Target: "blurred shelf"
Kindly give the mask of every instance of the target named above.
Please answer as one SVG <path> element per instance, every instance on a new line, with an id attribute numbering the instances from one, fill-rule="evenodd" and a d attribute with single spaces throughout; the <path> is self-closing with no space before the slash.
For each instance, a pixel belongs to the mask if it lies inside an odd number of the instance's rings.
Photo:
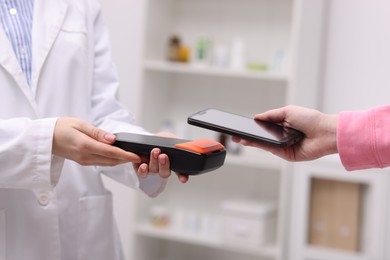
<path id="1" fill-rule="evenodd" d="M 269 169 L 274 170 L 280 170 L 284 162 L 282 159 L 270 153 L 256 148 L 250 147 L 244 147 L 238 154 L 234 154 L 228 153 L 226 159 L 225 163 L 230 165 L 250 167 L 257 168 Z"/>
<path id="2" fill-rule="evenodd" d="M 313 246 L 308 246 L 305 251 L 305 253 L 306 259 L 327 260 L 331 259 L 344 260 L 363 260 L 374 259 L 366 254 L 359 252 L 351 252 L 339 250 Z"/>
<path id="3" fill-rule="evenodd" d="M 206 236 L 196 233 L 188 233 L 180 231 L 170 228 L 156 228 L 147 223 L 137 224 L 136 230 L 136 234 L 140 235 L 158 239 L 163 239 L 182 243 L 186 243 L 201 246 L 223 250 L 233 251 L 236 252 L 263 257 L 272 258 L 276 259 L 278 255 L 278 251 L 275 245 L 258 246 L 240 245 L 225 244 L 217 235 L 213 236 Z"/>
<path id="4" fill-rule="evenodd" d="M 168 72 L 180 74 L 186 74 L 199 75 L 210 76 L 229 77 L 236 78 L 253 79 L 271 81 L 275 81 L 287 83 L 290 77 L 285 73 L 272 72 L 268 71 L 264 71 L 234 70 L 226 68 L 219 68 L 211 66 L 205 65 L 198 65 L 190 63 L 178 63 L 166 61 L 154 60 L 145 60 L 144 68 L 147 70 L 153 71 Z"/>

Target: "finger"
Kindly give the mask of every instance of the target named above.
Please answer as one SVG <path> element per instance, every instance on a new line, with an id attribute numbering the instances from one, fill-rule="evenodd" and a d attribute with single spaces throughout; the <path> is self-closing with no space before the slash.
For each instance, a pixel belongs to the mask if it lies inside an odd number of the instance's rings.
<path id="1" fill-rule="evenodd" d="M 162 178 L 168 178 L 171 174 L 169 159 L 167 155 L 166 154 L 162 154 L 158 157 L 159 169 L 159 176 Z"/>
<path id="2" fill-rule="evenodd" d="M 188 175 L 178 174 L 178 178 L 180 182 L 184 184 L 188 182 L 189 178 L 189 176 Z"/>
<path id="3" fill-rule="evenodd" d="M 234 137 L 233 135 L 232 140 L 233 142 L 238 143 L 244 146 L 248 146 L 252 145 L 252 142 L 246 139 L 243 139 L 239 137 Z"/>
<path id="4" fill-rule="evenodd" d="M 159 169 L 159 165 L 158 158 L 161 153 L 160 149 L 156 148 L 153 148 L 150 154 L 149 168 L 149 172 L 154 173 L 158 173 Z"/>
<path id="5" fill-rule="evenodd" d="M 241 138 L 234 136 L 232 136 L 232 141 L 238 143 L 240 142 Z"/>
<path id="6" fill-rule="evenodd" d="M 124 160 L 128 162 L 140 163 L 141 161 L 141 157 L 133 153 L 129 152 L 126 151 L 117 147 L 112 146 L 108 144 L 101 143 L 92 139 L 85 141 L 85 144 L 79 149 L 85 152 L 83 153 L 97 155 L 108 158 L 120 160 Z"/>
<path id="7" fill-rule="evenodd" d="M 137 173 L 139 168 L 142 163 L 132 163 L 134 171 Z"/>
<path id="8" fill-rule="evenodd" d="M 103 149 L 99 150 L 97 149 L 95 150 L 98 155 L 113 159 L 122 160 L 126 161 L 127 162 L 140 163 L 142 160 L 140 156 L 131 152 L 128 152 L 119 148 L 115 147 L 107 146 L 109 147 L 104 147 Z"/>
<path id="9" fill-rule="evenodd" d="M 146 178 L 148 175 L 148 170 L 149 172 L 148 165 L 144 163 L 143 163 L 138 167 L 137 171 L 137 175 L 141 178 Z"/>
<path id="10" fill-rule="evenodd" d="M 260 114 L 255 115 L 255 117 L 254 118 L 258 120 L 262 120 L 274 122 L 278 123 L 284 121 L 286 117 L 286 112 L 285 108 L 280 108 L 276 109 L 270 110 Z"/>
<path id="11" fill-rule="evenodd" d="M 122 160 L 104 157 L 99 155 L 88 154 L 90 155 L 80 156 L 78 158 L 74 158 L 75 161 L 81 165 L 86 166 L 113 166 L 125 163 L 129 163 L 128 162 L 127 160 Z"/>
<path id="12" fill-rule="evenodd" d="M 240 139 L 239 143 L 244 146 L 251 146 L 252 144 L 252 142 L 248 140 L 244 139 Z"/>
<path id="13" fill-rule="evenodd" d="M 159 132 L 154 135 L 156 135 L 161 137 L 174 138 L 178 138 L 176 135 L 168 132 Z"/>
<path id="14" fill-rule="evenodd" d="M 81 122 L 76 128 L 77 129 L 90 137 L 98 141 L 105 143 L 110 144 L 114 143 L 116 138 L 115 135 L 108 133 L 105 131 L 90 124 L 85 122 Z"/>
<path id="15" fill-rule="evenodd" d="M 125 151 L 125 150 L 118 148 L 119 147 L 108 146 L 107 150 L 103 150 L 103 155 L 110 158 L 115 158 L 120 160 L 124 160 L 128 162 L 138 163 L 142 162 L 142 158 L 138 155 L 134 153 Z"/>
<path id="16" fill-rule="evenodd" d="M 150 156 L 144 155 L 137 155 L 141 158 L 141 162 L 149 164 L 150 158 Z"/>

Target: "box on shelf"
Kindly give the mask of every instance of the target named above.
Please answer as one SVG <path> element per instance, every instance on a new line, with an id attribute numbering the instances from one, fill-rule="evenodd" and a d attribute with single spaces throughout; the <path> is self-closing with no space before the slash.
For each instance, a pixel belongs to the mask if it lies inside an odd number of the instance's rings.
<path id="1" fill-rule="evenodd" d="M 276 216 L 276 204 L 272 202 L 256 202 L 244 200 L 230 200 L 228 201 L 224 201 L 221 205 L 222 214 L 221 235 L 222 240 L 226 243 L 243 244 L 256 246 L 271 243 L 273 242 L 275 236 Z"/>
<path id="2" fill-rule="evenodd" d="M 362 192 L 362 184 L 322 179 L 316 178 L 312 178 L 311 183 L 310 206 L 308 243 L 312 245 L 355 252 L 359 251 L 360 237 L 361 232 L 360 228 L 361 222 Z"/>

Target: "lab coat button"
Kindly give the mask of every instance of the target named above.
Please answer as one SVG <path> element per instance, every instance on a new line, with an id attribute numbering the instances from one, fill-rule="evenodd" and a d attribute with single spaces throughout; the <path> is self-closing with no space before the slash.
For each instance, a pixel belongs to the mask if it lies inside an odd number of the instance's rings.
<path id="1" fill-rule="evenodd" d="M 11 15 L 16 15 L 17 14 L 17 10 L 15 8 L 11 8 L 9 11 Z"/>
<path id="2" fill-rule="evenodd" d="M 50 200 L 48 195 L 46 194 L 41 194 L 39 197 L 38 201 L 41 206 L 45 206 L 48 205 Z"/>

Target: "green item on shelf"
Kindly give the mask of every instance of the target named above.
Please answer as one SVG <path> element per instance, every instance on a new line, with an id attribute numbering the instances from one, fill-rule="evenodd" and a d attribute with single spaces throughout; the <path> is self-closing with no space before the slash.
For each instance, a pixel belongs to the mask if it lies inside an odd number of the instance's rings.
<path id="1" fill-rule="evenodd" d="M 205 61 L 207 58 L 210 45 L 210 43 L 208 39 L 204 38 L 200 38 L 197 42 L 197 54 L 196 54 L 198 62 L 199 61 Z"/>
<path id="2" fill-rule="evenodd" d="M 247 65 L 247 69 L 251 71 L 268 71 L 268 69 L 269 69 L 267 64 L 255 63 L 251 63 Z"/>

